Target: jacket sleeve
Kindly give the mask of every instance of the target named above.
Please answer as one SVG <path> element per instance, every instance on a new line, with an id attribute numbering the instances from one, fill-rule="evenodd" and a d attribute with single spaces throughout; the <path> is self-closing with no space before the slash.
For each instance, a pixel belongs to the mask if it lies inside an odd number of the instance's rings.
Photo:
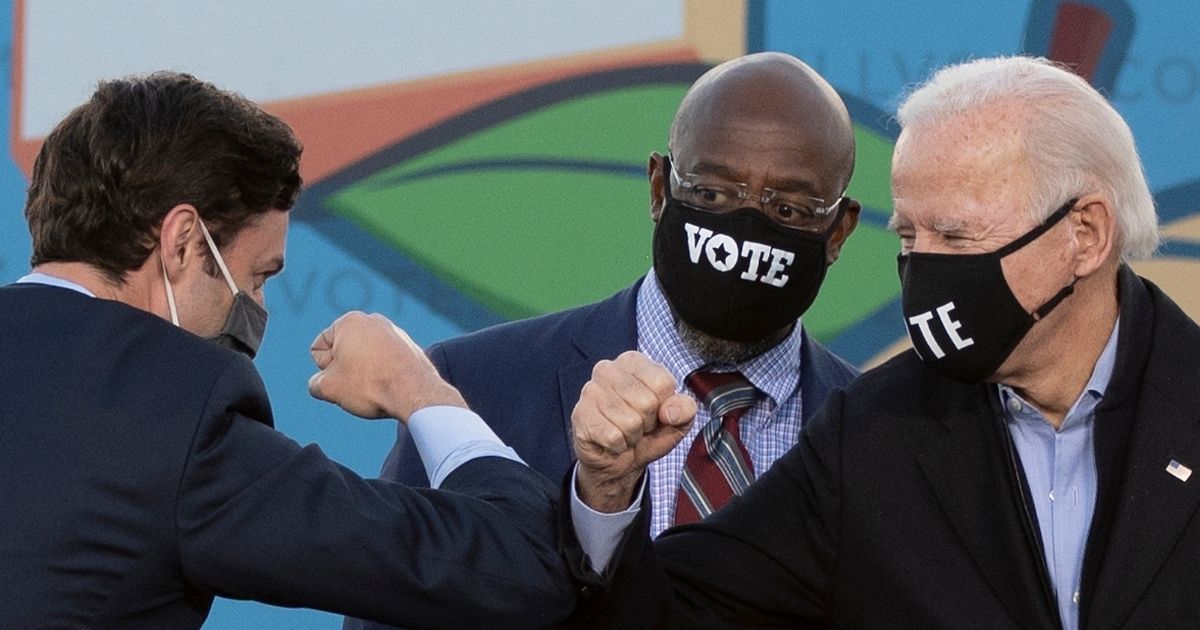
<path id="1" fill-rule="evenodd" d="M 840 503 L 839 440 L 838 431 L 842 394 L 835 391 L 824 408 L 802 432 L 798 444 L 738 498 L 704 522 L 670 529 L 652 543 L 648 536 L 647 505 L 623 542 L 606 576 L 588 571 L 569 525 L 569 510 L 562 510 L 563 534 L 568 563 L 579 587 L 580 603 L 568 625 L 572 627 L 601 628 L 651 627 L 658 628 L 783 627 L 828 628 L 832 619 Z"/>
<path id="2" fill-rule="evenodd" d="M 554 488 L 543 478 L 517 462 L 491 457 L 472 460 L 451 473 L 441 490 L 414 489 L 390 482 L 366 480 L 326 458 L 317 446 L 301 447 L 259 420 L 270 416 L 264 389 L 248 360 L 231 363 L 214 387 L 204 411 L 180 485 L 176 516 L 182 568 L 186 579 L 219 595 L 280 605 L 309 607 L 416 628 L 463 627 L 539 628 L 552 625 L 568 613 L 575 599 L 556 547 Z"/>
<path id="3" fill-rule="evenodd" d="M 402 423 L 397 423 L 397 435 L 396 440 L 386 457 L 380 472 L 380 478 L 395 481 L 409 486 L 428 487 L 430 483 L 426 470 L 409 432 Z M 452 385 L 458 386 L 452 378 L 444 348 L 440 343 L 430 347 L 427 353 L 430 359 L 442 377 Z"/>

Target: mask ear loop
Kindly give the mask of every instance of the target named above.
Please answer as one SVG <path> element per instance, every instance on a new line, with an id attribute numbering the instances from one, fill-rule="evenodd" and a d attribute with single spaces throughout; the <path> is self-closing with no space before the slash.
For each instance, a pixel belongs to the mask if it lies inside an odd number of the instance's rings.
<path id="1" fill-rule="evenodd" d="M 173 324 L 178 327 L 179 323 L 176 305 L 171 284 L 168 277 L 165 262 L 160 253 L 160 265 L 162 270 L 166 291 L 170 317 Z"/>
<path id="2" fill-rule="evenodd" d="M 198 219 L 199 225 L 213 255 L 214 259 L 218 266 L 232 293 L 236 296 L 239 291 L 239 289 L 233 280 L 221 255 L 203 221 Z"/>

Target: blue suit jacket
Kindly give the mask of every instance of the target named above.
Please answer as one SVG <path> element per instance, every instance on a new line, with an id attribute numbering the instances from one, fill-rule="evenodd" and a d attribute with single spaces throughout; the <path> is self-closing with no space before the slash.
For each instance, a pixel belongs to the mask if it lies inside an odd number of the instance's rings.
<path id="1" fill-rule="evenodd" d="M 470 461 L 449 476 L 440 492 L 361 478 L 326 458 L 316 446 L 301 447 L 274 429 L 265 390 L 251 363 L 139 309 L 52 286 L 18 285 L 0 288 L 0 577 L 0 628 L 199 628 L 215 595 L 322 609 L 419 627 L 525 627 L 550 625 L 568 613 L 575 598 L 555 544 L 554 500 L 558 489 L 527 468 L 503 458 Z"/>
<path id="2" fill-rule="evenodd" d="M 574 309 L 496 326 L 432 346 L 428 354 L 443 376 L 460 390 L 467 402 L 533 469 L 552 479 L 563 477 L 575 460 L 570 440 L 570 415 L 597 361 L 615 358 L 625 351 L 637 349 L 636 301 L 641 280 L 604 301 Z M 801 391 L 805 421 L 816 412 L 831 390 L 846 385 L 858 372 L 804 333 L 801 342 Z M 381 476 L 415 486 L 428 485 L 428 478 L 406 430 L 401 425 L 397 439 L 384 464 Z M 381 630 L 388 626 L 347 618 L 344 630 Z"/>
<path id="3" fill-rule="evenodd" d="M 604 301 L 570 310 L 497 326 L 432 346 L 429 355 L 444 377 L 459 389 L 470 406 L 534 469 L 552 479 L 560 479 L 574 461 L 570 440 L 570 417 L 584 384 L 589 380 L 594 363 L 637 348 L 636 301 L 640 281 Z M 831 390 L 846 385 L 858 372 L 804 333 L 801 340 L 801 393 L 805 420 L 815 413 Z M 428 480 L 414 446 L 402 427 L 382 469 L 382 477 L 414 485 L 428 485 Z"/>

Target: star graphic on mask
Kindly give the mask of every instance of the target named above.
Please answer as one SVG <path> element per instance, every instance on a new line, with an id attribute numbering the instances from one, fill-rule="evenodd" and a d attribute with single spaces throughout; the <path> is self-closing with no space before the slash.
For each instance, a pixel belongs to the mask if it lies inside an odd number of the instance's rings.
<path id="1" fill-rule="evenodd" d="M 726 253 L 726 258 L 723 264 L 730 269 L 736 262 L 737 254 L 737 247 L 726 242 L 722 242 L 719 247 Z"/>

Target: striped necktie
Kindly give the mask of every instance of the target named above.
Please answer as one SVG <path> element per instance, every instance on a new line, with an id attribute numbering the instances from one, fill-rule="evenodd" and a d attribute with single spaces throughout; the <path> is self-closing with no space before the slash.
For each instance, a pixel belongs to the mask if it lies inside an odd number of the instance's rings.
<path id="1" fill-rule="evenodd" d="M 720 373 L 698 371 L 686 377 L 687 384 L 709 409 L 711 419 L 696 438 L 686 458 L 677 498 L 674 525 L 699 521 L 726 504 L 733 496 L 742 494 L 754 479 L 752 462 L 740 439 L 738 424 L 739 419 L 757 400 L 760 392 L 738 372 Z"/>

